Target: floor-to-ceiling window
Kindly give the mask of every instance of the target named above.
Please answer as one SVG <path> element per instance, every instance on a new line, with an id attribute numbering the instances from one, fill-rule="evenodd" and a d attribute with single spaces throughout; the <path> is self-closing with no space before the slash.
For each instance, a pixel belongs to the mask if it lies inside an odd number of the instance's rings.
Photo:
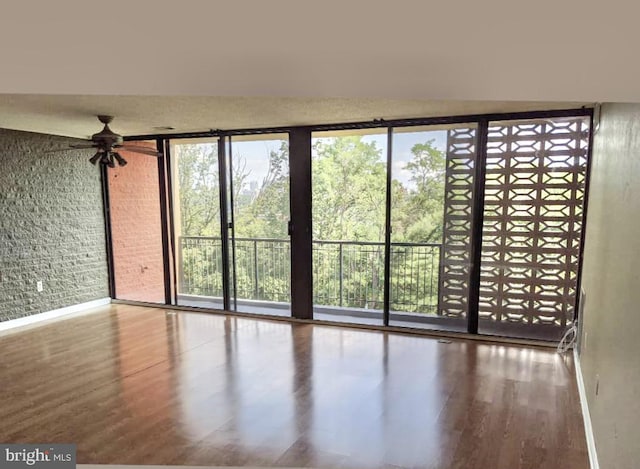
<path id="1" fill-rule="evenodd" d="M 365 131 L 314 132 L 312 141 L 313 287 L 314 318 L 318 319 L 375 324 L 382 324 L 384 276 L 385 236 L 385 204 L 387 164 L 387 129 L 374 129 Z"/>
<path id="2" fill-rule="evenodd" d="M 395 127 L 392 134 L 391 195 L 390 292 L 390 325 L 463 331 L 467 330 L 472 212 L 477 133 L 475 124 L 462 124 L 454 126 Z"/>
<path id="3" fill-rule="evenodd" d="M 288 235 L 289 203 L 288 141 L 286 133 L 274 135 L 255 135 L 193 140 L 173 140 L 171 146 L 172 178 L 177 272 L 177 304 L 255 313 L 290 315 L 290 251 Z M 225 294 L 229 303 L 225 309 Z"/>
<path id="4" fill-rule="evenodd" d="M 231 268 L 231 308 L 236 311 L 290 316 L 290 244 L 288 234 L 288 225 L 290 217 L 288 134 L 278 134 L 264 135 L 230 136 L 227 155 L 229 182 L 229 204 Z"/>
<path id="5" fill-rule="evenodd" d="M 223 309 L 223 266 L 226 261 L 223 257 L 221 233 L 220 176 L 218 156 L 218 138 L 191 140 L 175 140 L 171 142 L 172 186 L 175 254 L 176 258 L 177 304 L 219 309 Z"/>
<path id="6" fill-rule="evenodd" d="M 352 323 L 456 331 L 555 341 L 574 322 L 586 195 L 590 112 L 579 111 L 478 117 L 466 123 L 462 119 L 410 120 L 290 129 L 283 133 L 213 132 L 198 139 L 163 139 L 169 152 L 171 200 L 171 239 L 163 240 L 160 196 L 163 184 L 156 159 L 142 155 L 132 158 L 129 166 L 110 171 L 112 237 L 116 283 L 124 286 L 123 275 L 131 275 L 131 290 L 115 288 L 119 299 L 161 302 L 170 295 L 176 304 L 241 312 L 311 318 Z M 292 239 L 304 232 L 309 237 L 295 243 L 294 254 L 307 253 L 312 277 L 292 277 Z M 309 304 L 303 315 L 290 307 L 293 293 L 303 291 L 296 304 Z M 161 263 L 163 250 L 175 264 L 175 275 L 169 275 Z M 129 257 L 124 248 L 137 240 L 145 246 Z M 141 212 L 134 223 L 128 221 L 134 209 Z M 290 184 L 289 162 L 297 184 Z M 171 290 L 163 287 L 168 277 L 172 283 Z M 122 237 L 127 230 L 139 236 Z"/>

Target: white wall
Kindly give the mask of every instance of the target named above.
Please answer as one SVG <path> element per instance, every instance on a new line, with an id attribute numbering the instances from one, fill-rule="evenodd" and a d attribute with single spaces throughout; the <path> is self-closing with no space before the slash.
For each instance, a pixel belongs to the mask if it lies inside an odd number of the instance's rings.
<path id="1" fill-rule="evenodd" d="M 586 293 L 581 356 L 581 362 L 600 466 L 605 469 L 628 469 L 640 467 L 640 105 L 606 104 L 602 109 L 600 128 L 594 138 L 592 175 L 589 201 L 583 276 L 583 287 Z"/>

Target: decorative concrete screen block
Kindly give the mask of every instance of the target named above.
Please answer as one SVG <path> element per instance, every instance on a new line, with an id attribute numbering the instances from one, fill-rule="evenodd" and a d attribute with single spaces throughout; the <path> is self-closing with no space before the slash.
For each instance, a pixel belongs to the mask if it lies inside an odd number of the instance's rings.
<path id="1" fill-rule="evenodd" d="M 468 308 L 469 281 L 471 254 L 471 231 L 474 188 L 474 176 L 476 156 L 476 128 L 456 128 L 448 130 L 447 137 L 444 225 L 444 234 L 441 263 L 438 313 L 443 316 L 461 318 L 467 317 Z"/>
<path id="2" fill-rule="evenodd" d="M 528 336 L 557 340 L 566 326 L 571 324 L 574 316 L 588 153 L 589 121 L 584 117 L 564 118 L 490 123 L 488 135 L 482 242 L 481 285 L 479 311 L 483 332 L 513 332 L 517 326 Z M 442 254 L 438 314 L 450 317 L 466 317 L 468 309 L 472 214 L 475 185 L 474 176 L 476 161 L 476 133 L 474 129 L 459 128 L 448 130 L 445 193 L 444 234 Z"/>
<path id="3" fill-rule="evenodd" d="M 585 190 L 589 132 L 588 117 L 491 123 L 489 128 L 486 173 L 480 297 L 480 318 L 486 322 L 501 323 L 517 326 L 544 328 L 557 339 L 566 326 L 572 322 L 574 315 Z"/>

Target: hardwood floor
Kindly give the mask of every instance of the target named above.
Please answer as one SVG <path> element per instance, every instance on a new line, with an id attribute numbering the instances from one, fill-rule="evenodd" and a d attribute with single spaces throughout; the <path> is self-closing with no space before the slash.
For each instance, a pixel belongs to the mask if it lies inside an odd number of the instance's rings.
<path id="1" fill-rule="evenodd" d="M 370 467 L 586 469 L 589 465 L 572 358 L 551 350 L 459 340 L 444 343 L 426 337 L 305 324 L 296 324 L 112 304 L 103 311 L 0 337 L 0 443 L 77 443 L 79 463 L 349 467 Z"/>

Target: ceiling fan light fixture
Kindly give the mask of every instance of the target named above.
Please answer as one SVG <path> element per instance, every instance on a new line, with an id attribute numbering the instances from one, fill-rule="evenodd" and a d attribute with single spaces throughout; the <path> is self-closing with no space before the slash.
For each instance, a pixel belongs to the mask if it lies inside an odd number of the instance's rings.
<path id="1" fill-rule="evenodd" d="M 119 166 L 125 166 L 127 165 L 127 161 L 117 152 L 112 152 L 113 157 L 115 158 Z"/>
<path id="2" fill-rule="evenodd" d="M 101 164 L 106 165 L 108 166 L 110 161 L 109 154 L 108 152 L 103 152 L 100 161 Z"/>
<path id="3" fill-rule="evenodd" d="M 158 157 L 162 157 L 162 153 L 145 146 L 137 145 L 125 145 L 124 139 L 121 135 L 114 132 L 109 128 L 109 123 L 113 120 L 113 116 L 99 115 L 98 118 L 104 126 L 101 132 L 94 134 L 83 143 L 75 144 L 70 144 L 67 148 L 59 150 L 50 150 L 46 152 L 68 151 L 70 149 L 87 149 L 94 148 L 96 152 L 88 161 L 94 165 L 100 164 L 110 168 L 114 168 L 118 165 L 125 166 L 128 164 L 126 159 L 119 153 L 115 150 L 120 150 L 136 153 Z M 172 127 L 166 126 L 167 131 Z"/>
<path id="4" fill-rule="evenodd" d="M 102 152 L 98 151 L 94 156 L 90 158 L 89 162 L 95 166 L 102 155 Z"/>

